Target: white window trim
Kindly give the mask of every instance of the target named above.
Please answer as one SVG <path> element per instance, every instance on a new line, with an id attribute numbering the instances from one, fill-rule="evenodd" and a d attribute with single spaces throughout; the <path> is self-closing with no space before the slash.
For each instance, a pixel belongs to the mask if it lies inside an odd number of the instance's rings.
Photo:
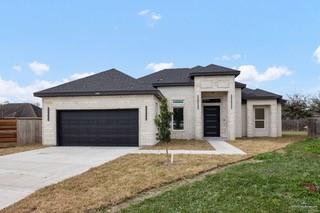
<path id="1" fill-rule="evenodd" d="M 174 131 L 178 132 L 185 131 L 185 121 L 184 123 L 185 117 L 184 113 L 185 109 L 184 111 L 184 106 L 174 106 L 173 105 L 172 110 L 173 113 L 174 111 L 173 109 L 176 108 L 182 108 L 183 110 L 183 129 L 174 129 L 173 124 L 173 119 L 174 117 L 172 113 L 171 119 L 171 130 Z"/>
<path id="2" fill-rule="evenodd" d="M 174 108 L 182 108 L 183 110 L 183 129 L 174 129 L 173 126 L 173 116 L 174 118 L 173 113 L 171 117 L 171 131 L 177 132 L 181 132 L 185 131 L 185 116 L 184 101 L 186 100 L 179 98 L 175 98 L 173 99 L 172 99 L 171 103 L 172 105 L 171 110 L 172 108 L 172 114 L 173 112 L 174 112 Z M 176 100 L 181 100 L 183 101 L 182 105 L 181 103 L 176 104 L 172 103 Z"/>
<path id="3" fill-rule="evenodd" d="M 254 112 L 254 125 L 255 129 L 259 129 L 261 130 L 266 129 L 266 109 L 263 107 L 255 107 Z M 263 109 L 264 113 L 264 119 L 256 119 L 256 110 L 258 109 Z M 263 121 L 264 123 L 264 127 L 262 128 L 257 128 L 256 125 L 256 121 Z"/>

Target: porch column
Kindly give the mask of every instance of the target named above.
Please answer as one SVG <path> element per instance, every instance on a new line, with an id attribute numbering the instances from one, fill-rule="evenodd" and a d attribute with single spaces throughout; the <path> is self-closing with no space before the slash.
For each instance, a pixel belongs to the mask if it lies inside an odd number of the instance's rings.
<path id="1" fill-rule="evenodd" d="M 247 104 L 247 137 L 253 137 L 254 135 L 253 136 L 254 121 L 254 117 L 253 104 L 248 99 Z"/>
<path id="2" fill-rule="evenodd" d="M 227 99 L 228 105 L 227 103 L 228 108 L 227 112 L 228 120 L 228 140 L 235 140 L 235 90 L 231 88 L 227 94 Z"/>
<path id="3" fill-rule="evenodd" d="M 277 116 L 278 112 L 277 107 L 277 103 L 273 103 L 272 105 L 271 103 L 270 110 L 270 136 L 273 137 L 277 137 L 278 129 L 279 127 L 277 125 L 278 121 L 277 123 Z"/>

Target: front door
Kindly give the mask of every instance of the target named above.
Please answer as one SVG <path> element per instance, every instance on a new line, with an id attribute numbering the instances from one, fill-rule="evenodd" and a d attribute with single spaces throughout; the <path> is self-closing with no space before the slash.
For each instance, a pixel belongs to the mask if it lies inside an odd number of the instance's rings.
<path id="1" fill-rule="evenodd" d="M 204 120 L 204 137 L 220 137 L 220 106 L 204 106 L 204 116 L 203 114 Z"/>

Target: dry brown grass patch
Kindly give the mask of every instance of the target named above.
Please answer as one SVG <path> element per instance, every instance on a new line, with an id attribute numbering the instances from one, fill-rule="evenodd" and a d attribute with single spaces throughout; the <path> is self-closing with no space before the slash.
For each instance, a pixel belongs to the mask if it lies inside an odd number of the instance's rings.
<path id="1" fill-rule="evenodd" d="M 33 150 L 36 149 L 43 148 L 44 146 L 40 144 L 32 144 L 32 145 L 16 146 L 14 147 L 0 148 L 0 156 L 11 154 L 27 151 Z"/>
<path id="2" fill-rule="evenodd" d="M 184 140 L 172 139 L 168 144 L 169 151 L 170 150 L 214 150 L 214 148 L 205 140 Z M 147 146 L 142 148 L 142 149 L 149 150 L 165 150 L 166 148 L 166 143 L 164 142 L 160 142 L 153 146 Z"/>
<path id="3" fill-rule="evenodd" d="M 261 153 L 267 152 L 279 149 L 284 147 L 291 143 L 292 143 L 303 140 L 307 137 L 304 135 L 286 135 L 280 138 L 271 138 L 267 137 L 263 138 L 244 138 L 238 139 L 234 141 L 228 142 L 231 144 L 239 148 L 245 152 L 249 155 L 255 155 Z"/>

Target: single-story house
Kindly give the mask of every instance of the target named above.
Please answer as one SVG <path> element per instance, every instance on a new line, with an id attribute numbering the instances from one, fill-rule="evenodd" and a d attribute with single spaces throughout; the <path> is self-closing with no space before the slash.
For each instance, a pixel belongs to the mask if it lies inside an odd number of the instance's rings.
<path id="1" fill-rule="evenodd" d="M 219 137 L 228 140 L 233 140 L 238 137 L 257 137 L 261 136 L 276 137 L 281 136 L 281 106 L 282 96 L 260 89 L 248 89 L 246 85 L 235 80 L 240 71 L 212 64 L 207 66 L 198 66 L 190 68 L 165 69 L 136 79 L 117 70 L 112 69 L 35 93 L 34 95 L 43 99 L 43 144 L 48 145 L 73 146 L 141 146 L 157 144 L 156 136 L 157 130 L 154 119 L 159 112 L 160 101 L 163 97 L 167 98 L 173 114 L 172 119 L 172 138 L 179 139 L 201 139 L 205 137 Z"/>
<path id="2" fill-rule="evenodd" d="M 0 119 L 3 118 L 41 118 L 41 114 L 42 112 L 41 108 L 33 104 L 29 103 L 9 103 L 5 104 L 0 104 Z"/>

